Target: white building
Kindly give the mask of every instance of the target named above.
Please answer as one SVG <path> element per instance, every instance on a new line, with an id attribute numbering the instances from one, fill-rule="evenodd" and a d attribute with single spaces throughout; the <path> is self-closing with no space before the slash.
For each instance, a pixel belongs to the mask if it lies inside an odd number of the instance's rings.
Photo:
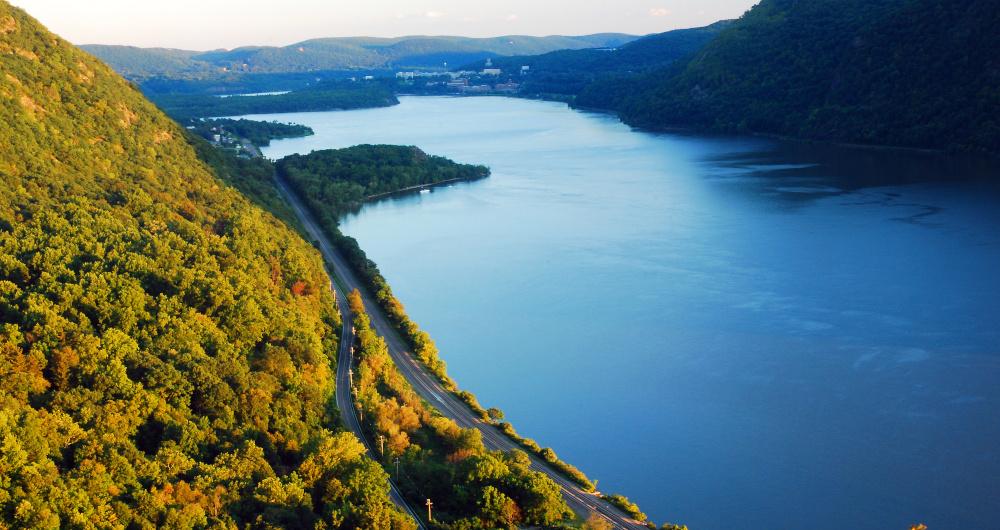
<path id="1" fill-rule="evenodd" d="M 482 75 L 487 75 L 498 76 L 502 74 L 502 70 L 498 68 L 486 68 L 482 71 Z"/>

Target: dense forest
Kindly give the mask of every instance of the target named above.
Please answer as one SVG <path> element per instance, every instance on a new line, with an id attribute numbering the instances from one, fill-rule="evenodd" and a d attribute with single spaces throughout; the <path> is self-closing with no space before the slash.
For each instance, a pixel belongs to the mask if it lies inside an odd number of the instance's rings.
<path id="1" fill-rule="evenodd" d="M 317 206 L 316 210 L 322 212 L 324 223 L 335 227 L 340 215 L 358 207 L 369 197 L 394 192 L 406 188 L 457 180 L 472 180 L 487 177 L 490 171 L 484 166 L 458 164 L 443 157 L 429 155 L 415 147 L 383 145 L 361 145 L 348 148 L 316 151 L 307 155 L 291 155 L 277 162 L 277 169 L 308 202 Z"/>
<path id="2" fill-rule="evenodd" d="M 258 147 L 269 145 L 270 141 L 274 139 L 294 138 L 313 135 L 314 131 L 309 127 L 300 124 L 288 123 L 283 123 L 275 121 L 262 121 L 243 119 L 204 119 L 192 120 L 190 126 L 192 131 L 207 140 L 211 140 L 216 133 L 227 132 L 237 137 L 246 139 Z"/>
<path id="3" fill-rule="evenodd" d="M 389 502 L 387 476 L 352 435 L 337 431 L 332 398 L 339 318 L 319 254 L 291 230 L 224 183 L 202 161 L 181 129 L 102 63 L 76 49 L 6 2 L 0 2 L 0 173 L 0 375 L 0 520 L 6 528 L 192 528 L 196 527 L 413 528 L 413 523 Z"/>
<path id="4" fill-rule="evenodd" d="M 595 48 L 575 50 L 560 50 L 533 56 L 500 57 L 491 59 L 493 67 L 513 75 L 515 81 L 522 82 L 521 94 L 532 97 L 569 98 L 576 96 L 595 83 L 607 84 L 613 87 L 627 82 L 634 76 L 667 66 L 698 51 L 727 25 L 730 21 L 721 21 L 706 27 L 675 30 L 643 37 L 615 48 Z M 486 66 L 482 61 L 465 67 L 478 70 Z M 523 66 L 530 68 L 524 74 L 520 73 Z"/>
<path id="5" fill-rule="evenodd" d="M 339 110 L 392 106 L 399 102 L 390 88 L 382 83 L 370 82 L 331 81 L 326 83 L 293 91 L 285 94 L 223 97 L 201 94 L 149 94 L 150 99 L 173 118 L 183 122 L 196 118 L 234 116 L 253 114 Z"/>
<path id="6" fill-rule="evenodd" d="M 263 157 L 245 158 L 237 156 L 230 150 L 220 149 L 191 134 L 189 138 L 199 158 L 207 164 L 219 178 L 239 191 L 253 203 L 274 215 L 288 226 L 294 228 L 301 234 L 306 234 L 293 210 L 276 189 L 274 181 L 275 164 Z"/>
<path id="7" fill-rule="evenodd" d="M 950 148 L 1000 152 L 1000 31 L 1000 8 L 996 0 L 891 0 L 876 2 L 864 0 L 763 0 L 691 59 L 643 79 L 630 93 L 612 102 L 628 124 L 656 128 L 678 126 L 724 131 L 748 131 L 836 141 L 928 148 Z M 578 104 L 593 104 L 583 96 Z"/>

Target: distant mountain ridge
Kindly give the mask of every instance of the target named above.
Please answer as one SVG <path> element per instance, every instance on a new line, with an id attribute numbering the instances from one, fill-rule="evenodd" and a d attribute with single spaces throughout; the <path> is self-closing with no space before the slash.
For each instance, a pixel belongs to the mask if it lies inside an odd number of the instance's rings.
<path id="1" fill-rule="evenodd" d="M 347 69 L 415 68 L 463 64 L 491 57 L 539 54 L 562 49 L 578 49 L 620 46 L 638 37 L 614 32 L 580 36 L 526 36 L 514 35 L 485 38 L 442 36 L 409 36 L 393 38 L 353 37 L 312 39 L 281 47 L 253 46 L 203 52 L 162 48 L 144 48 L 114 45 L 85 45 L 80 47 L 111 65 L 116 71 L 133 80 L 140 80 L 152 77 L 197 77 L 226 72 L 284 73 Z"/>

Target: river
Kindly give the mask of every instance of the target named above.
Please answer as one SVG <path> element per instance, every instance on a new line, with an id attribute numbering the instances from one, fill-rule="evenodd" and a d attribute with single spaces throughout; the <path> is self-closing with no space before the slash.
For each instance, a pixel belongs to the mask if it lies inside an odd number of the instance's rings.
<path id="1" fill-rule="evenodd" d="M 379 265 L 414 320 L 433 335 L 454 378 L 487 406 L 500 406 L 519 430 L 600 480 L 599 490 L 627 494 L 656 521 L 682 522 L 697 530 L 744 528 L 888 530 L 925 522 L 931 530 L 996 528 L 1000 519 L 1000 384 L 1000 163 L 971 158 L 844 148 L 756 138 L 637 132 L 607 115 L 573 111 L 562 104 L 493 97 L 457 98 L 403 97 L 399 106 L 372 110 L 256 116 L 309 125 L 316 136 L 276 141 L 263 152 L 270 157 L 362 143 L 415 144 L 430 153 L 492 167 L 492 178 L 379 201 L 344 219 L 343 226 Z"/>

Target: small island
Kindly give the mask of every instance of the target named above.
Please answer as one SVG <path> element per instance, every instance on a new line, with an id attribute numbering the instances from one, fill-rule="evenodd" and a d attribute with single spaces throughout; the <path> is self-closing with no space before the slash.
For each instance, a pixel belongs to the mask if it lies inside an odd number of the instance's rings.
<path id="1" fill-rule="evenodd" d="M 307 155 L 291 155 L 277 162 L 277 170 L 280 176 L 286 179 L 309 204 L 310 208 L 322 217 L 330 217 L 322 220 L 330 226 L 336 226 L 338 218 L 343 214 L 356 209 L 368 200 L 388 195 L 452 182 L 476 180 L 489 176 L 489 169 L 481 165 L 460 164 L 443 157 L 430 155 L 415 146 L 373 145 L 360 145 L 348 148 L 315 151 Z"/>

